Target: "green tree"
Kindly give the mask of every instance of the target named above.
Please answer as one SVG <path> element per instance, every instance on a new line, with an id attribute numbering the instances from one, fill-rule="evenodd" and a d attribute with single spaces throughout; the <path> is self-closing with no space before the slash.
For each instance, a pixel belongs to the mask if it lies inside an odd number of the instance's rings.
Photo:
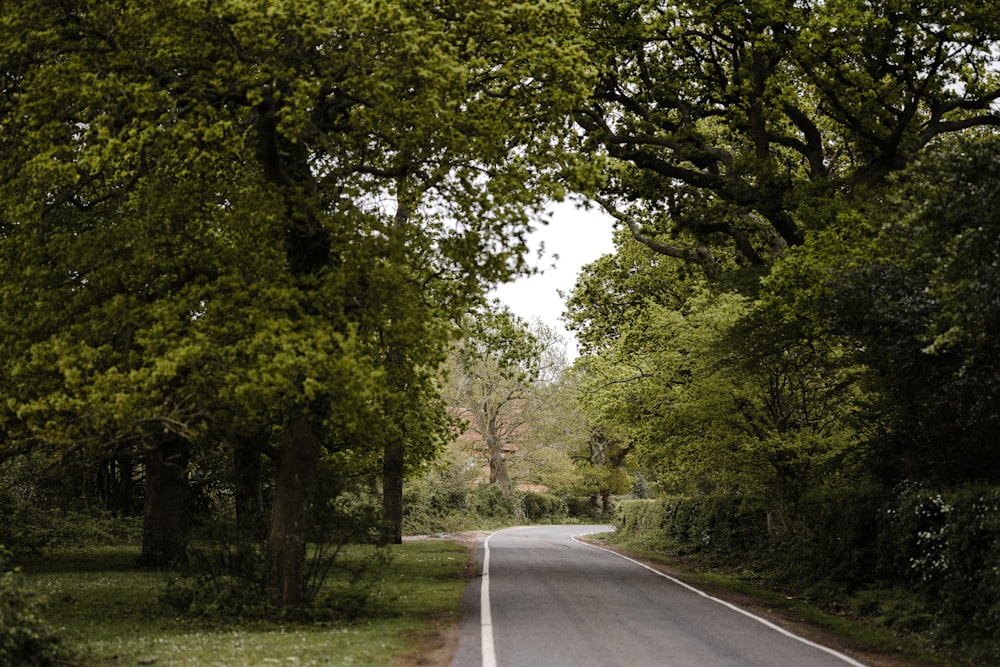
<path id="1" fill-rule="evenodd" d="M 996 220 L 989 208 L 999 177 L 995 162 L 996 136 L 987 133 L 941 143 L 893 180 L 893 192 L 858 211 L 846 213 L 852 233 L 826 230 L 780 265 L 767 282 L 765 296 L 771 303 L 785 301 L 785 317 L 807 322 L 817 336 L 847 336 L 855 340 L 855 357 L 873 371 L 869 384 L 882 397 L 867 409 L 868 421 L 883 424 L 884 433 L 870 442 L 877 466 L 887 482 L 903 477 L 953 484 L 971 480 L 996 480 L 1000 470 L 991 443 L 996 427 L 997 382 L 996 345 L 990 334 L 997 322 L 995 266 L 997 262 Z"/>
<path id="2" fill-rule="evenodd" d="M 346 2 L 333 7 L 319 3 L 234 0 L 197 6 L 184 2 L 135 3 L 123 8 L 100 3 L 16 2 L 6 4 L 2 24 L 10 38 L 0 47 L 3 258 L 17 270 L 5 276 L 3 363 L 5 367 L 5 443 L 50 443 L 60 452 L 90 439 L 104 442 L 149 433 L 143 448 L 160 452 L 163 439 L 184 458 L 192 445 L 225 440 L 236 448 L 252 442 L 274 461 L 275 478 L 268 542 L 273 601 L 289 607 L 304 602 L 303 563 L 310 496 L 324 450 L 360 441 L 375 421 L 357 417 L 390 410 L 397 445 L 420 440 L 397 407 L 424 392 L 426 371 L 439 361 L 444 344 L 440 324 L 475 302 L 484 286 L 524 269 L 525 236 L 543 203 L 559 150 L 555 138 L 587 82 L 586 59 L 574 40 L 575 14 L 565 3 Z M 396 446 L 384 437 L 387 483 L 398 481 Z"/>
<path id="3" fill-rule="evenodd" d="M 658 277 L 663 287 L 632 307 L 613 343 L 596 355 L 583 356 L 578 362 L 583 399 L 602 439 L 627 453 L 630 463 L 669 493 L 733 492 L 775 503 L 794 503 L 811 485 L 832 475 L 857 476 L 863 460 L 856 451 L 864 428 L 858 409 L 869 400 L 858 381 L 865 375 L 842 338 L 813 339 L 795 322 L 784 321 L 782 309 L 771 309 L 745 296 L 706 282 L 703 277 L 664 272 L 656 261 L 647 263 L 644 278 L 627 271 L 604 284 L 615 289 L 606 298 L 612 303 L 627 295 L 633 285 Z M 619 255 L 655 259 L 657 254 L 627 239 Z M 580 321 L 588 321 L 576 293 L 572 300 Z M 590 265 L 594 273 L 607 268 L 607 262 Z M 578 284 L 590 282 L 585 275 Z"/>
<path id="4" fill-rule="evenodd" d="M 495 299 L 484 309 L 465 317 L 462 323 L 462 337 L 454 348 L 448 368 L 448 401 L 466 427 L 476 434 L 489 463 L 490 482 L 498 487 L 504 499 L 509 502 L 514 494 L 508 459 L 510 448 L 522 445 L 537 421 L 540 405 L 540 391 L 558 377 L 558 360 L 552 358 L 553 332 L 543 325 L 532 327 Z"/>
<path id="5" fill-rule="evenodd" d="M 576 115 L 584 136 L 580 151 L 603 161 L 604 181 L 581 186 L 637 239 L 657 252 L 698 264 L 715 274 L 739 264 L 765 265 L 805 239 L 805 230 L 822 220 L 825 200 L 837 193 L 864 193 L 920 154 L 938 137 L 1000 122 L 995 106 L 1000 90 L 994 63 L 1000 24 L 981 3 L 880 0 L 873 2 L 775 0 L 582 2 L 590 55 L 600 70 L 592 98 Z"/>

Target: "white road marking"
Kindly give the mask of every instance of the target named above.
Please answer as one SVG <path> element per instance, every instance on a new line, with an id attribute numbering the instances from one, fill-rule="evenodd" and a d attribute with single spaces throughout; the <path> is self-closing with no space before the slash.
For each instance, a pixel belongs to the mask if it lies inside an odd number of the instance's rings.
<path id="1" fill-rule="evenodd" d="M 869 667 L 869 666 L 839 652 L 795 634 L 776 624 L 762 617 L 758 616 L 730 603 L 710 595 L 688 584 L 643 563 L 609 549 L 579 540 L 576 538 L 593 533 L 581 533 L 572 537 L 573 540 L 581 544 L 613 554 L 643 568 L 703 597 L 726 607 L 760 623 L 769 628 L 783 635 L 831 655 L 854 667 Z"/>
<path id="2" fill-rule="evenodd" d="M 489 571 L 490 555 L 489 542 L 494 533 L 486 537 L 484 544 L 484 555 L 481 579 L 481 600 L 480 604 L 481 624 L 481 639 L 482 667 L 497 667 L 493 633 L 490 601 L 489 580 Z"/>

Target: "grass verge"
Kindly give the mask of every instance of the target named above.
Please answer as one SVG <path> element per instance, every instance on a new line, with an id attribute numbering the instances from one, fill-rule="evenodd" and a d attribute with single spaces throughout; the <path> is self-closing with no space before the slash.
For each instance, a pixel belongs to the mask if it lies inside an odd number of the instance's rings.
<path id="1" fill-rule="evenodd" d="M 159 603 L 159 596 L 173 573 L 135 569 L 138 550 L 130 547 L 99 547 L 59 552 L 25 565 L 24 572 L 28 585 L 45 596 L 44 617 L 84 655 L 85 666 L 152 664 L 157 666 L 328 665 L 393 666 L 419 650 L 436 628 L 458 619 L 460 599 L 467 582 L 468 548 L 446 540 L 427 540 L 394 546 L 392 564 L 383 572 L 371 613 L 340 622 L 315 623 L 182 617 Z"/>

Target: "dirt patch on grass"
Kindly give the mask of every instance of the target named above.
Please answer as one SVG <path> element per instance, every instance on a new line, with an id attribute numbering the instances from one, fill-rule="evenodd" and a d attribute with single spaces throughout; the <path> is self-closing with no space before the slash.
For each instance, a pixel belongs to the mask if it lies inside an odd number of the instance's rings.
<path id="1" fill-rule="evenodd" d="M 393 662 L 396 667 L 447 667 L 451 662 L 459 642 L 460 634 L 458 619 L 450 615 L 436 620 L 433 627 L 425 630 L 411 632 L 407 634 L 407 639 L 413 648 L 405 654 L 396 657 Z"/>
<path id="2" fill-rule="evenodd" d="M 459 620 L 453 613 L 434 620 L 433 627 L 424 630 L 411 632 L 406 636 L 413 649 L 393 659 L 395 667 L 449 667 L 460 640 Z M 478 575 L 478 563 L 476 552 L 479 546 L 492 531 L 462 531 L 464 532 L 409 536 L 404 537 L 404 541 L 441 540 L 452 540 L 467 547 L 468 556 L 464 572 L 465 579 L 470 580 Z"/>

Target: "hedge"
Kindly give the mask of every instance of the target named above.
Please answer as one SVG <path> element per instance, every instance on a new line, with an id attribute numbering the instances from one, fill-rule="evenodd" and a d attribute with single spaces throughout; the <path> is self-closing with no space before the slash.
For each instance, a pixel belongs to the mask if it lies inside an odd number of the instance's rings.
<path id="1" fill-rule="evenodd" d="M 615 516 L 618 542 L 669 555 L 693 555 L 708 564 L 730 567 L 802 589 L 822 584 L 848 593 L 862 589 L 903 587 L 916 592 L 925 603 L 939 640 L 981 660 L 1000 661 L 1000 487 L 973 487 L 943 492 L 912 485 L 888 493 L 875 487 L 827 489 L 814 492 L 780 511 L 767 511 L 763 501 L 732 496 L 620 501 Z"/>

